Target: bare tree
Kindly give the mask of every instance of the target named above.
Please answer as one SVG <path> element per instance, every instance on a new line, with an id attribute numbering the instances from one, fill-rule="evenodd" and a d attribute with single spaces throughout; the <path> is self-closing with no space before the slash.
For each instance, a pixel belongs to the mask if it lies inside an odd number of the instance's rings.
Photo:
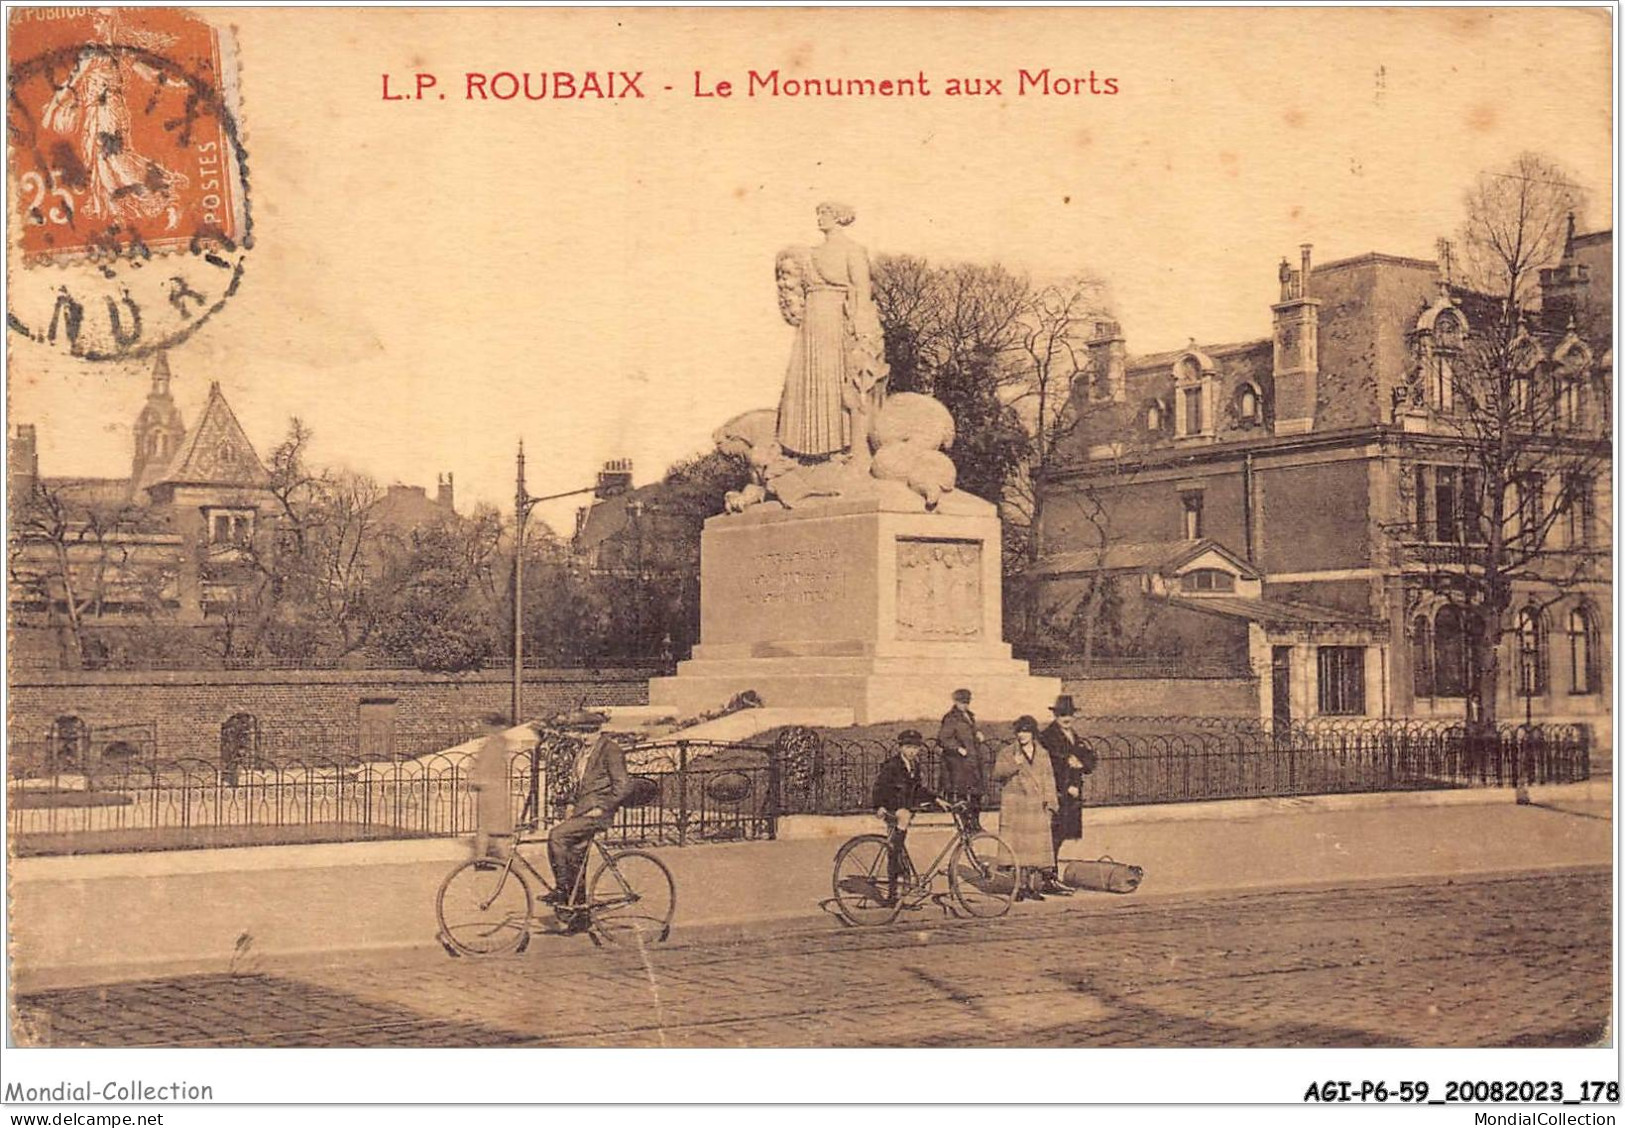
<path id="1" fill-rule="evenodd" d="M 49 622 L 65 621 L 74 649 L 74 658 L 83 666 L 96 665 L 99 656 L 89 628 L 109 611 L 109 604 L 145 598 L 152 585 L 142 582 L 136 534 L 140 528 L 140 510 L 130 503 L 75 499 L 71 489 L 38 481 L 17 508 L 8 553 L 10 579 L 29 601 L 43 606 Z"/>
<path id="2" fill-rule="evenodd" d="M 1610 538 L 1595 490 L 1607 478 L 1609 453 L 1605 407 L 1592 375 L 1593 345 L 1580 337 L 1571 321 L 1565 326 L 1542 324 L 1538 312 L 1527 308 L 1540 270 L 1554 265 L 1562 254 L 1570 216 L 1584 204 L 1578 189 L 1549 160 L 1525 153 L 1507 171 L 1483 174 L 1468 196 L 1465 232 L 1472 278 L 1488 291 L 1458 295 L 1456 308 L 1436 319 L 1404 408 L 1428 416 L 1433 439 L 1415 441 L 1416 458 L 1404 479 L 1414 520 L 1406 538 L 1444 546 L 1412 550 L 1410 560 L 1422 567 L 1422 588 L 1462 611 L 1468 637 L 1465 686 L 1469 721 L 1491 729 L 1496 722 L 1504 640 L 1522 630 L 1539 630 L 1546 611 L 1584 584 L 1601 578 Z M 1412 476 L 1423 463 L 1435 466 L 1432 490 Z"/>
<path id="3" fill-rule="evenodd" d="M 1534 298 L 1539 269 L 1555 265 L 1563 251 L 1570 218 L 1583 212 L 1584 194 L 1563 169 L 1539 153 L 1525 152 L 1516 157 L 1508 168 L 1482 172 L 1464 200 L 1465 218 L 1460 230 L 1465 282 L 1472 290 L 1499 298 L 1508 312 L 1526 309 Z"/>
<path id="4" fill-rule="evenodd" d="M 1103 284 L 1085 273 L 1044 285 L 1000 265 L 960 264 L 934 268 L 920 257 L 881 258 L 874 269 L 875 297 L 885 331 L 893 390 L 912 390 L 934 395 L 953 412 L 958 432 L 952 453 L 962 488 L 997 504 L 1002 518 L 1007 607 L 1016 634 L 1025 642 L 1034 639 L 1041 615 L 1032 581 L 1033 568 L 1044 550 L 1040 534 L 1052 476 L 1071 435 L 1091 406 L 1089 396 L 1073 396 L 1074 385 L 1090 373 L 1086 345 L 1107 303 Z M 1104 509 L 1097 510 L 1098 531 L 1107 538 Z"/>

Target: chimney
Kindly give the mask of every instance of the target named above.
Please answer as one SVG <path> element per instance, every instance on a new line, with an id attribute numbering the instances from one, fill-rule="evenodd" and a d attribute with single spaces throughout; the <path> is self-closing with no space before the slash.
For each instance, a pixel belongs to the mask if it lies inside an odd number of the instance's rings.
<path id="1" fill-rule="evenodd" d="M 1312 244 L 1300 244 L 1300 270 L 1293 273 L 1283 257 L 1279 270 L 1282 287 L 1282 300 L 1272 307 L 1274 328 L 1274 404 L 1275 432 L 1281 434 L 1298 434 L 1310 432 L 1314 426 L 1318 386 L 1318 302 L 1309 296 L 1309 283 L 1312 270 Z"/>
<path id="2" fill-rule="evenodd" d="M 633 465 L 631 459 L 613 459 L 605 462 L 603 468 L 598 475 L 595 497 L 602 500 L 618 496 L 630 491 L 632 483 Z"/>
<path id="3" fill-rule="evenodd" d="M 23 496 L 31 492 L 38 478 L 37 433 L 35 424 L 19 424 L 8 452 L 9 491 L 14 497 Z"/>
<path id="4" fill-rule="evenodd" d="M 1557 266 L 1539 270 L 1540 303 L 1544 324 L 1553 331 L 1567 320 L 1572 320 L 1584 305 L 1588 296 L 1590 284 L 1589 267 L 1575 259 L 1575 216 L 1570 212 L 1563 255 Z"/>
<path id="5" fill-rule="evenodd" d="M 442 475 L 437 475 L 437 491 L 436 502 L 439 507 L 449 512 L 455 512 L 453 475 L 450 471 Z"/>
<path id="6" fill-rule="evenodd" d="M 1090 401 L 1122 402 L 1126 395 L 1126 346 L 1118 321 L 1102 319 L 1094 322 L 1092 334 L 1086 345 L 1090 366 L 1089 387 L 1088 392 Z"/>

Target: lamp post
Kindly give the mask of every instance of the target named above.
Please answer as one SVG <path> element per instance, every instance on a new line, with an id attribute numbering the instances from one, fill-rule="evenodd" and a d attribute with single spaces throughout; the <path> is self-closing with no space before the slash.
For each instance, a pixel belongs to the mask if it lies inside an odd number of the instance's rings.
<path id="1" fill-rule="evenodd" d="M 537 504 L 593 492 L 598 488 L 591 486 L 540 497 L 531 497 L 526 486 L 525 457 L 522 438 L 517 450 L 515 509 L 516 528 L 512 599 L 513 605 L 513 659 L 510 717 L 511 725 L 518 726 L 522 719 L 523 677 L 523 573 L 525 533 L 530 512 Z"/>
<path id="2" fill-rule="evenodd" d="M 644 599 L 643 536 L 642 518 L 645 511 L 645 503 L 635 498 L 627 503 L 627 512 L 633 526 L 635 553 L 634 561 L 635 579 L 632 593 L 634 616 L 634 633 L 632 642 L 633 658 L 641 657 L 643 647 L 643 603 Z"/>

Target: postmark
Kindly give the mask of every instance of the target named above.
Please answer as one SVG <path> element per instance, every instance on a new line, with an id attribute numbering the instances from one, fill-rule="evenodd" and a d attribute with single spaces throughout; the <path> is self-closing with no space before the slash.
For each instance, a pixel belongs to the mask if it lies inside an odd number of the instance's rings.
<path id="1" fill-rule="evenodd" d="M 192 13 L 171 9 L 49 8 L 14 11 L 10 39 L 7 117 L 13 210 L 8 326 L 15 337 L 89 361 L 130 360 L 171 347 L 195 333 L 240 288 L 253 242 L 245 152 L 237 113 L 236 60 L 231 38 Z"/>

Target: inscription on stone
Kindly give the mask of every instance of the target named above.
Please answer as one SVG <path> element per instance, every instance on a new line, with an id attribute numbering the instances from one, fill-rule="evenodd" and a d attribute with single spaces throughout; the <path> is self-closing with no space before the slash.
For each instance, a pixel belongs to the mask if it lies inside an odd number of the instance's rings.
<path id="1" fill-rule="evenodd" d="M 897 545 L 897 620 L 899 638 L 961 640 L 976 638 L 982 633 L 981 543 L 977 541 L 913 538 L 899 538 Z"/>
<path id="2" fill-rule="evenodd" d="M 795 550 L 756 553 L 752 559 L 753 565 L 745 597 L 746 601 L 757 606 L 793 606 L 835 603 L 843 599 L 845 588 L 845 571 L 839 551 L 833 547 L 815 547 Z"/>

